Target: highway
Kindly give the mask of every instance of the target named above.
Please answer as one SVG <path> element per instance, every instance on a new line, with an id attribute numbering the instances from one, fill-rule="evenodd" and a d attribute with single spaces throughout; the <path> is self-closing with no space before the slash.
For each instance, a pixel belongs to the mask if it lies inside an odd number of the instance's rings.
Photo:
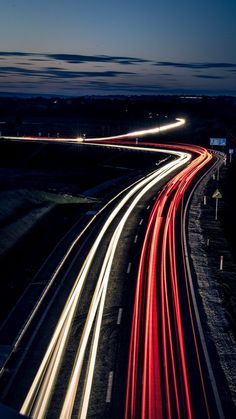
<path id="1" fill-rule="evenodd" d="M 224 418 L 223 411 L 204 339 L 191 281 L 191 274 L 188 262 L 188 254 L 185 223 L 189 199 L 200 177 L 217 165 L 221 164 L 221 160 L 214 158 L 205 148 L 192 146 L 152 144 L 144 143 L 139 147 L 130 141 L 138 137 L 154 134 L 183 125 L 185 121 L 179 118 L 175 123 L 149 130 L 145 130 L 114 137 L 83 139 L 56 139 L 25 137 L 18 140 L 29 141 L 79 143 L 93 144 L 97 146 L 140 150 L 147 152 L 169 154 L 172 158 L 150 173 L 123 190 L 107 206 L 103 222 L 94 237 L 74 282 L 37 372 L 19 412 L 33 418 L 57 417 L 68 419 L 73 417 L 86 418 L 88 414 L 104 314 L 112 269 L 121 237 L 134 210 L 147 195 L 162 187 L 155 201 L 149 218 L 143 243 L 136 281 L 127 371 L 127 382 L 125 394 L 125 419 L 148 418 L 152 419 L 177 418 Z M 58 378 L 68 352 L 71 335 L 75 334 L 75 316 L 80 306 L 84 306 L 84 291 L 90 289 L 86 311 L 78 338 L 71 369 L 67 373 L 67 379 L 63 396 L 57 416 L 51 413 L 51 403 L 56 391 Z M 21 334 L 24 335 L 45 296 L 44 294 Z M 60 270 L 73 248 L 73 243 L 55 272 Z M 89 228 L 90 224 L 83 231 L 83 236 Z M 11 137 L 4 138 L 17 141 Z"/>

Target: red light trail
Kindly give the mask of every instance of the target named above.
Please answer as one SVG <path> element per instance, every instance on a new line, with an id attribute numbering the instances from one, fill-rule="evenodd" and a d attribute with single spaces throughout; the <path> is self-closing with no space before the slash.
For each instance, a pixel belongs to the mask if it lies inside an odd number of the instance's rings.
<path id="1" fill-rule="evenodd" d="M 200 147 L 186 146 L 177 146 L 178 149 L 191 152 L 197 155 L 189 165 L 172 179 L 159 194 L 149 220 L 140 260 L 135 296 L 129 354 L 125 415 L 126 419 L 136 418 L 149 419 L 170 418 L 186 418 L 191 419 L 196 417 L 196 404 L 200 403 L 199 412 L 205 417 L 210 418 L 211 416 L 201 362 L 194 322 L 194 314 L 191 301 L 183 251 L 182 224 L 184 195 L 200 170 L 209 163 L 212 157 L 208 151 Z M 191 374 L 191 362 L 194 362 L 196 380 L 198 384 L 194 395 Z M 180 253 L 181 259 L 182 269 L 179 269 Z M 191 355 L 187 354 L 190 347 L 192 351 Z M 177 231 L 180 227 L 180 231 L 178 240 Z M 188 324 L 188 330 L 183 326 Z M 190 356 L 194 361 L 189 361 Z M 184 319 L 187 315 L 189 320 Z"/>

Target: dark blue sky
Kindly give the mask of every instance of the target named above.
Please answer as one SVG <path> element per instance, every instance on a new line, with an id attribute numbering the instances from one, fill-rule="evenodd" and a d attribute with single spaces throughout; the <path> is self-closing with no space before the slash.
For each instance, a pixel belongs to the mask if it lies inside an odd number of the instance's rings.
<path id="1" fill-rule="evenodd" d="M 176 93 L 195 94 L 236 94 L 236 0 L 45 0 L 0 0 L 0 92 L 63 94 L 68 95 L 103 94 L 162 94 Z"/>

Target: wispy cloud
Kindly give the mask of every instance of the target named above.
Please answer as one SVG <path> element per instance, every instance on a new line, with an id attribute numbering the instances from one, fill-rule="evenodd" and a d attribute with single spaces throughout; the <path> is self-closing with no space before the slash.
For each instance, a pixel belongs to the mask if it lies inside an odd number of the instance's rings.
<path id="1" fill-rule="evenodd" d="M 149 62 L 151 61 L 142 58 L 121 56 L 99 55 L 92 55 L 70 54 L 62 54 L 40 53 L 18 52 L 0 52 L 0 57 L 8 57 L 6 58 L 13 57 L 11 58 L 18 57 L 25 57 L 30 58 L 35 61 L 38 60 L 53 60 L 65 62 L 70 64 L 99 63 L 114 63 L 124 65 L 130 65 Z"/>
<path id="2" fill-rule="evenodd" d="M 40 71 L 35 69 L 28 69 L 21 67 L 5 66 L 0 68 L 0 73 L 7 76 L 12 74 L 16 75 L 17 74 L 19 75 L 32 76 L 37 74 L 38 76 L 40 73 Z"/>
<path id="3" fill-rule="evenodd" d="M 142 93 L 153 94 L 162 90 L 165 89 L 163 86 L 155 84 L 149 84 L 151 85 L 144 84 L 140 84 L 132 83 L 134 84 L 126 83 L 122 83 L 120 82 L 116 84 L 110 84 L 109 82 L 103 81 L 89 81 L 86 85 L 87 87 L 92 89 L 94 90 L 103 91 L 104 93 L 109 92 L 137 92 L 137 91 Z"/>
<path id="4" fill-rule="evenodd" d="M 39 55 L 37 54 L 26 52 L 15 52 L 9 51 L 11 52 L 7 51 L 8 52 L 4 51 L 5 52 L 1 51 L 0 52 L 0 56 L 3 57 L 25 57 L 33 55 Z"/>
<path id="5" fill-rule="evenodd" d="M 91 78 L 95 78 L 104 77 L 109 78 L 116 77 L 122 75 L 127 75 L 132 74 L 131 72 L 117 71 L 111 71 L 107 70 L 103 71 L 72 71 L 64 69 L 60 69 L 56 67 L 49 67 L 42 70 L 36 69 L 31 69 L 20 67 L 16 67 L 6 66 L 1 68 L 0 69 L 0 73 L 8 76 L 13 74 L 16 75 L 22 75 L 30 77 L 38 76 L 52 78 L 69 79 L 86 77 Z"/>
<path id="6" fill-rule="evenodd" d="M 153 64 L 160 67 L 186 68 L 184 69 L 221 69 L 236 68 L 236 63 L 217 62 L 213 63 L 202 62 L 196 63 L 185 63 L 166 61 L 160 61 Z"/>
<path id="7" fill-rule="evenodd" d="M 71 78 L 82 78 L 86 77 L 93 78 L 106 77 L 110 78 L 115 77 L 122 75 L 127 75 L 132 74 L 131 72 L 115 71 L 108 71 L 110 70 L 104 71 L 83 71 L 77 72 L 77 71 L 57 70 L 52 70 L 48 69 L 47 73 L 49 77 L 50 76 L 57 77 L 62 79 Z"/>
<path id="8" fill-rule="evenodd" d="M 48 58 L 74 64 L 79 63 L 86 63 L 90 62 L 99 63 L 107 63 L 126 64 L 126 65 L 143 63 L 145 62 L 149 62 L 149 61 L 141 58 L 131 57 L 118 56 L 98 55 L 91 55 L 69 54 L 47 54 Z"/>
<path id="9" fill-rule="evenodd" d="M 2 51 L 0 55 L 1 64 L 0 69 L 1 89 L 5 90 L 9 88 L 24 91 L 24 87 L 33 92 L 40 91 L 63 93 L 67 91 L 73 93 L 81 91 L 89 93 L 95 92 L 123 94 L 128 93 L 154 94 L 160 92 L 185 92 L 192 87 L 198 90 L 205 86 L 204 79 L 209 79 L 209 89 L 226 89 L 229 84 L 230 77 L 234 80 L 236 69 L 236 63 L 230 62 L 184 62 L 148 60 L 143 58 L 117 55 L 97 55 L 27 52 L 23 51 Z"/>
<path id="10" fill-rule="evenodd" d="M 199 75 L 194 75 L 194 77 L 206 79 L 224 79 L 227 77 L 221 76 L 210 75 L 202 74 L 203 75 L 197 74 Z"/>

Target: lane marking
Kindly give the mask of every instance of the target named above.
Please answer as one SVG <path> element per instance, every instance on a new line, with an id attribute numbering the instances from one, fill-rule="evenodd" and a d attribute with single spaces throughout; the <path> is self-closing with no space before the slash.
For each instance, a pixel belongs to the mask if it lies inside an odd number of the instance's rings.
<path id="1" fill-rule="evenodd" d="M 131 270 L 132 263 L 130 261 L 127 268 L 127 274 L 129 274 Z"/>
<path id="2" fill-rule="evenodd" d="M 138 237 L 138 235 L 136 235 L 134 239 L 134 243 L 137 243 Z"/>
<path id="3" fill-rule="evenodd" d="M 123 308 L 119 308 L 117 320 L 117 325 L 120 325 L 121 324 L 121 320 L 122 316 Z"/>
<path id="4" fill-rule="evenodd" d="M 139 223 L 139 225 L 142 225 L 143 221 L 143 218 L 142 218 Z"/>
<path id="5" fill-rule="evenodd" d="M 150 205 L 149 205 L 146 207 L 147 211 L 150 207 Z"/>
<path id="6" fill-rule="evenodd" d="M 106 398 L 106 403 L 110 403 L 111 401 L 111 395 L 112 391 L 113 379 L 114 372 L 112 371 L 110 371 L 108 379 L 107 391 Z"/>

